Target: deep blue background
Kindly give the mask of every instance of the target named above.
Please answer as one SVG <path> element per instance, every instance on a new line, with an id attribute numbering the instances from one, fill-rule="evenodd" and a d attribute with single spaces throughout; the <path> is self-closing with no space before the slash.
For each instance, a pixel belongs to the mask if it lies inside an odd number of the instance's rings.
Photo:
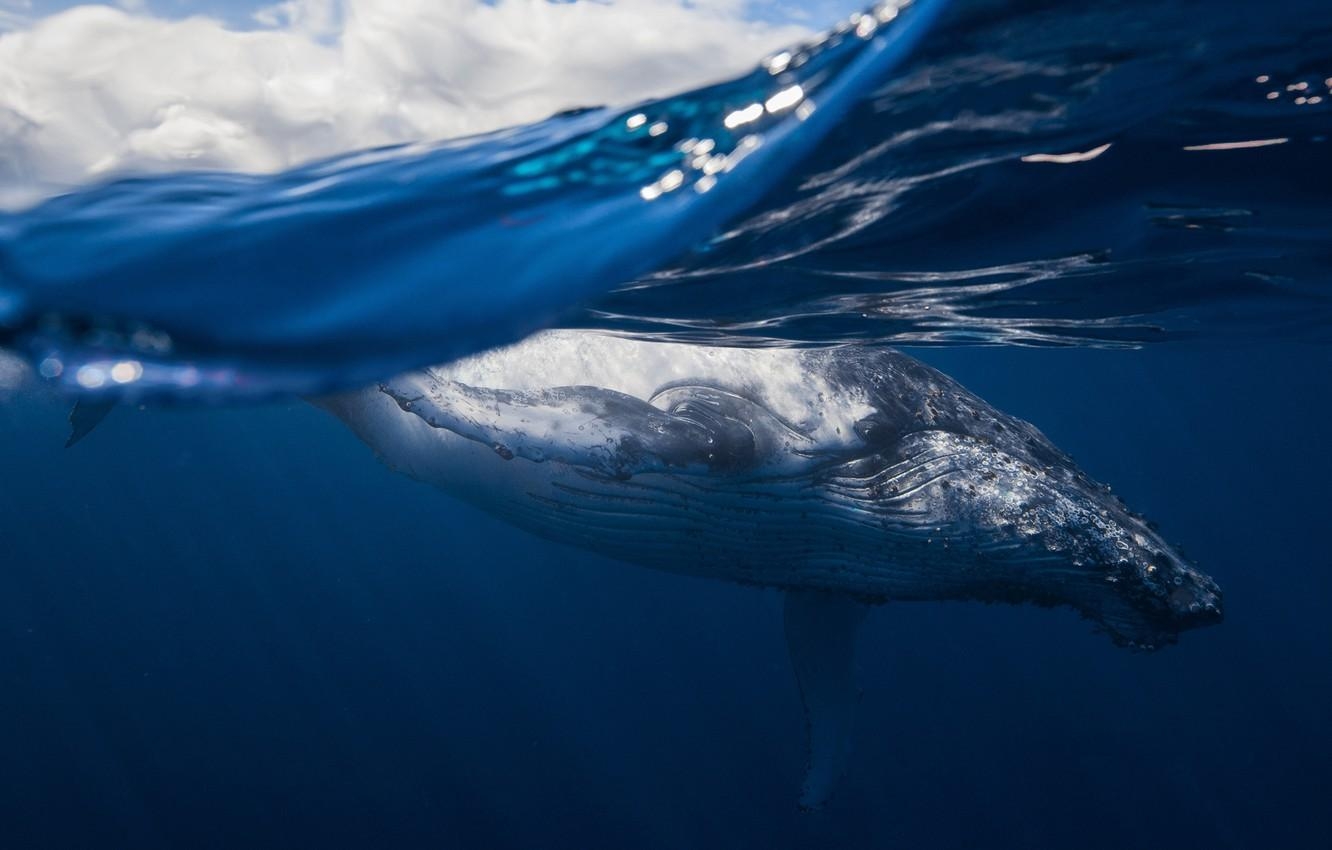
<path id="1" fill-rule="evenodd" d="M 336 421 L 306 406 L 184 411 L 119 410 L 80 446 L 63 451 L 65 405 L 54 398 L 9 399 L 0 412 L 0 847 L 24 847 L 731 847 L 1326 847 L 1331 845 L 1332 559 L 1327 544 L 1332 453 L 1326 447 L 1332 348 L 1271 345 L 1164 345 L 1141 351 L 957 349 L 922 354 L 998 406 L 1032 420 L 1175 540 L 1224 586 L 1228 620 L 1156 655 L 1119 651 L 1070 612 L 961 604 L 891 604 L 867 619 L 860 662 L 864 689 L 857 751 L 841 791 L 824 813 L 801 816 L 794 805 L 803 759 L 803 718 L 784 652 L 777 594 L 649 572 L 536 541 L 387 470 Z"/>

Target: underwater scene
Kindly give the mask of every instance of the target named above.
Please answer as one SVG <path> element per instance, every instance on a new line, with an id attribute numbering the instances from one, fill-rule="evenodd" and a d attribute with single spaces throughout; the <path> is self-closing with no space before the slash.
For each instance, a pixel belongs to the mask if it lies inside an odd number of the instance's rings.
<path id="1" fill-rule="evenodd" d="M 1087 4 L 1023 0 L 140 0 L 111 4 L 0 0 L 0 847 L 915 848 L 1332 847 L 1332 442 L 1332 19 L 1311 0 Z"/>

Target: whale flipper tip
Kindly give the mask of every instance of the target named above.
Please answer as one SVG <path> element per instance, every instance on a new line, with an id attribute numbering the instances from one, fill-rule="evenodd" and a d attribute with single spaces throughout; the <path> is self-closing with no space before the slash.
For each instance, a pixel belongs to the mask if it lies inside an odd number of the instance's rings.
<path id="1" fill-rule="evenodd" d="M 808 734 L 808 764 L 799 799 L 801 811 L 816 811 L 826 804 L 845 769 L 849 758 L 858 690 L 855 683 L 854 652 L 857 632 L 866 610 L 863 604 L 847 596 L 820 591 L 795 590 L 786 592 L 784 614 L 787 643 L 806 715 Z"/>
<path id="2" fill-rule="evenodd" d="M 71 428 L 70 434 L 65 444 L 65 448 L 70 448 L 79 442 L 95 429 L 106 417 L 115 405 L 115 401 L 107 400 L 97 400 L 79 399 L 69 413 L 69 421 Z"/>

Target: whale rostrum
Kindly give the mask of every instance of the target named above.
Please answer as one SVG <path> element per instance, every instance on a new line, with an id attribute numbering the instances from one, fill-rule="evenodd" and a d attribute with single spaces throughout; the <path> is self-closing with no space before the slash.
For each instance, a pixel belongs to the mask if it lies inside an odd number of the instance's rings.
<path id="1" fill-rule="evenodd" d="M 848 758 L 856 691 L 852 659 L 857 627 L 868 606 L 892 600 L 974 600 L 1070 606 L 1119 644 L 1148 650 L 1173 642 L 1181 631 L 1221 620 L 1221 595 L 1215 584 L 1028 423 L 999 411 L 938 371 L 896 350 L 845 347 L 817 350 L 745 349 L 632 340 L 579 331 L 556 331 L 452 364 L 397 377 L 378 386 L 320 400 L 395 470 L 425 481 L 545 538 L 652 568 L 779 589 L 786 593 L 785 632 L 808 721 L 810 759 L 800 804 L 813 809 L 826 801 Z"/>

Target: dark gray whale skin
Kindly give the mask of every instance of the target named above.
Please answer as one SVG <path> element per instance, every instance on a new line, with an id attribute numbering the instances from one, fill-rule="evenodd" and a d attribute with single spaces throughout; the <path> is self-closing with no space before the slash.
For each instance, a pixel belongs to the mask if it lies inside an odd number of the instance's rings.
<path id="1" fill-rule="evenodd" d="M 409 374 L 373 389 L 324 401 L 392 464 L 546 537 L 654 568 L 788 589 L 814 589 L 845 594 L 867 602 L 958 599 L 1071 606 L 1101 626 L 1116 643 L 1149 649 L 1173 642 L 1181 631 L 1221 620 L 1219 588 L 1102 485 L 1093 481 L 1031 424 L 999 411 L 940 372 L 896 350 L 846 347 L 816 351 L 784 352 L 726 349 L 703 361 L 714 372 L 671 377 L 638 396 L 609 386 L 574 385 L 517 389 L 468 385 L 445 370 Z M 697 347 L 616 340 L 564 332 L 555 341 L 576 340 L 577 355 L 602 372 L 635 347 L 654 345 L 693 356 Z M 792 421 L 772 411 L 773 374 L 789 381 L 818 376 L 823 399 L 811 399 L 808 421 Z M 563 356 L 566 348 L 538 338 L 490 356 L 492 373 L 502 376 L 509 360 L 525 364 L 521 382 L 531 383 L 532 363 Z M 811 424 L 842 413 L 849 427 L 832 441 L 820 438 Z M 481 474 L 450 468 L 448 457 L 470 453 Z M 581 430 L 559 424 L 588 421 Z"/>
<path id="2" fill-rule="evenodd" d="M 865 387 L 879 412 L 863 423 L 877 430 L 866 441 L 881 448 L 826 474 L 826 487 L 845 491 L 890 513 L 903 488 L 880 480 L 887 471 L 930 464 L 928 488 L 936 488 L 947 507 L 942 516 L 930 515 L 940 533 L 926 542 L 926 550 L 946 548 L 945 562 L 974 557 L 973 575 L 957 578 L 955 597 L 992 602 L 1030 602 L 1045 606 L 1069 604 L 1100 625 L 1117 644 L 1150 650 L 1175 641 L 1180 631 L 1221 622 L 1221 593 L 1215 582 L 1170 546 L 1144 517 L 1132 511 L 1106 486 L 1093 481 L 1033 425 L 999 411 L 945 375 L 899 352 L 845 349 L 822 357 L 839 385 Z M 996 569 L 986 577 L 986 565 L 1026 564 L 1027 570 Z M 938 589 L 921 598 L 940 598 Z"/>
<path id="3" fill-rule="evenodd" d="M 800 804 L 815 809 L 827 799 L 848 758 L 856 693 L 852 660 L 856 629 L 868 604 L 913 600 L 970 600 L 1072 607 L 1121 645 L 1150 650 L 1174 642 L 1182 631 L 1222 620 L 1219 588 L 1106 488 L 1092 480 L 1032 425 L 999 411 L 945 375 L 896 350 L 849 347 L 810 351 L 717 348 L 619 339 L 563 330 L 539 335 L 518 345 L 318 402 L 347 423 L 392 468 L 439 487 L 540 536 L 653 568 L 780 589 L 786 593 L 786 635 L 809 723 L 810 762 Z"/>

